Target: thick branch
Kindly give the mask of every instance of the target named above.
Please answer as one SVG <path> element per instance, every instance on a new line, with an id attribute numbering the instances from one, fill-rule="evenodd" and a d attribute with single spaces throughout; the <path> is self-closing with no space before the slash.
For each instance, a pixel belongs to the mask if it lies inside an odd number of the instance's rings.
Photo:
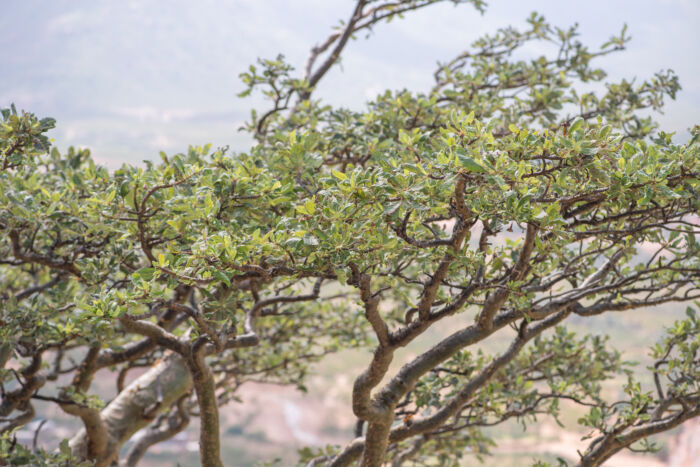
<path id="1" fill-rule="evenodd" d="M 317 84 L 339 57 L 347 42 L 350 38 L 354 31 L 354 27 L 360 16 L 363 8 L 368 0 L 358 0 L 351 16 L 347 23 L 347 25 L 338 39 L 338 43 L 326 59 L 315 71 L 311 72 L 311 67 L 319 52 L 313 51 L 311 56 L 307 65 L 307 79 L 311 88 Z M 308 92 L 302 99 L 308 99 Z"/>
<path id="2" fill-rule="evenodd" d="M 533 250 L 538 229 L 534 224 L 527 224 L 526 235 L 517 260 L 511 273 L 501 281 L 499 288 L 488 296 L 478 317 L 477 322 L 480 328 L 488 329 L 493 326 L 493 319 L 495 315 L 505 302 L 509 294 L 508 282 L 518 280 L 523 277 L 526 271 L 529 260 Z"/>
<path id="3" fill-rule="evenodd" d="M 192 346 L 191 356 L 186 361 L 192 375 L 192 379 L 198 403 L 200 419 L 200 457 L 202 465 L 214 467 L 223 467 L 220 452 L 219 415 L 214 378 L 211 369 L 205 361 L 204 345 L 206 341 L 206 337 L 200 337 Z"/>
<path id="4" fill-rule="evenodd" d="M 595 443 L 595 447 L 589 449 L 582 457 L 577 466 L 584 467 L 594 467 L 602 465 L 605 461 L 621 450 L 627 448 L 635 442 L 654 434 L 663 432 L 671 429 L 692 418 L 700 415 L 700 404 L 695 400 L 695 404 L 687 409 L 680 410 L 673 415 L 662 420 L 654 421 L 634 427 L 625 433 L 610 433 L 605 436 L 602 441 Z"/>
<path id="5" fill-rule="evenodd" d="M 151 423 L 157 413 L 165 407 L 169 407 L 192 388 L 192 378 L 183 358 L 174 353 L 170 353 L 129 385 L 101 411 L 101 416 L 105 423 L 109 434 L 107 451 L 115 456 L 121 446 L 138 431 Z M 84 429 L 71 439 L 70 444 L 74 455 L 79 458 L 87 459 L 87 434 Z"/>
<path id="6" fill-rule="evenodd" d="M 410 426 L 403 425 L 393 428 L 388 434 L 387 442 L 395 443 L 419 434 L 425 433 L 442 425 L 445 421 L 458 412 L 466 401 L 493 376 L 495 372 L 501 369 L 516 357 L 527 342 L 544 331 L 561 322 L 570 314 L 571 310 L 567 309 L 561 311 L 538 323 L 531 325 L 529 329 L 524 328 L 520 334 L 503 354 L 490 362 L 487 366 L 464 385 L 461 390 L 436 412 L 429 416 L 413 420 Z M 364 439 L 356 439 L 345 448 L 332 462 L 330 466 L 342 466 L 349 465 L 359 457 L 367 448 L 367 444 L 371 442 L 368 434 Z"/>
<path id="7" fill-rule="evenodd" d="M 169 415 L 165 414 L 161 415 L 155 423 L 134 440 L 134 443 L 129 450 L 124 461 L 123 460 L 119 467 L 135 467 L 139 461 L 151 446 L 167 440 L 179 433 L 186 428 L 189 423 L 190 418 L 186 407 L 184 406 L 187 398 L 184 396 L 177 402 L 177 412 Z"/>

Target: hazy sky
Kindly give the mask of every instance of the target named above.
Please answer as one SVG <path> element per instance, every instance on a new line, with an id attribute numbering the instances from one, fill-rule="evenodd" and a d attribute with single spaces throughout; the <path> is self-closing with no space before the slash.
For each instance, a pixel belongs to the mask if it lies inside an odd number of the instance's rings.
<path id="1" fill-rule="evenodd" d="M 325 38 L 339 19 L 350 15 L 354 1 L 343 0 L 2 0 L 0 32 L 0 107 L 15 102 L 18 107 L 58 119 L 58 128 L 51 133 L 61 151 L 70 145 L 89 146 L 97 160 L 112 166 L 156 158 L 160 149 L 170 153 L 184 151 L 189 144 L 231 145 L 235 150 L 245 150 L 249 140 L 237 130 L 253 106 L 261 107 L 260 101 L 235 97 L 243 88 L 237 76 L 259 57 L 272 58 L 282 52 L 295 67 L 302 68 L 310 46 Z M 437 61 L 445 61 L 467 48 L 477 37 L 507 25 L 522 26 L 532 10 L 541 13 L 554 24 L 563 27 L 579 22 L 582 41 L 595 49 L 627 23 L 633 39 L 627 51 L 600 60 L 598 64 L 610 72 L 609 79 L 650 77 L 655 71 L 670 68 L 679 73 L 683 90 L 659 119 L 664 130 L 682 133 L 700 120 L 700 1 L 696 0 L 571 0 L 493 1 L 483 16 L 468 5 L 439 4 L 408 15 L 405 19 L 376 27 L 374 36 L 348 44 L 341 67 L 336 67 L 323 80 L 316 95 L 332 103 L 359 109 L 365 101 L 385 89 L 427 90 Z"/>

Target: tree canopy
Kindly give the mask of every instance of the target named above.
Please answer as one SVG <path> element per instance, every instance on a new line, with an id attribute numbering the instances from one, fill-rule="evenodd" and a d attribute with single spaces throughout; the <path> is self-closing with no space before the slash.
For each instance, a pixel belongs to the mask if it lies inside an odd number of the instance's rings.
<path id="1" fill-rule="evenodd" d="M 349 17 L 324 41 L 314 47 L 301 73 L 280 58 L 261 60 L 242 75 L 246 95 L 262 91 L 271 107 L 252 114 L 245 128 L 256 140 L 247 153 L 199 146 L 154 162 L 112 170 L 96 165 L 86 149 L 56 150 L 44 134 L 56 123 L 13 108 L 3 110 L 0 131 L 0 383 L 0 464 L 134 466 L 151 446 L 170 438 L 199 416 L 201 465 L 221 466 L 219 411 L 248 380 L 304 386 L 311 364 L 344 348 L 370 348 L 365 370 L 354 379 L 351 410 L 358 421 L 354 440 L 344 446 L 302 449 L 299 463 L 331 466 L 438 461 L 442 465 L 458 465 L 461 458 L 499 449 L 484 429 L 514 419 L 536 424 L 543 414 L 557 417 L 565 401 L 588 408 L 579 423 L 591 429 L 589 444 L 576 463 L 596 466 L 623 449 L 654 450 L 647 437 L 671 429 L 700 414 L 699 323 L 691 304 L 700 297 L 700 187 L 699 126 L 682 145 L 657 128 L 649 110 L 657 110 L 681 88 L 677 76 L 665 70 L 644 81 L 605 82 L 606 72 L 594 66 L 595 58 L 623 50 L 629 38 L 626 29 L 595 51 L 578 41 L 576 27 L 558 28 L 532 13 L 525 29 L 505 28 L 476 41 L 469 50 L 438 67 L 433 88 L 422 92 L 387 91 L 357 110 L 333 107 L 314 97 L 314 88 L 339 59 L 350 38 L 440 0 L 357 0 Z M 621 355 L 601 336 L 577 335 L 564 327 L 566 320 L 634 310 L 669 303 L 688 309 L 686 319 L 668 322 L 665 337 L 650 348 L 655 362 L 643 376 L 629 371 Z M 34 419 L 36 401 L 49 402 L 82 422 L 82 428 L 53 451 L 16 443 L 14 432 Z M 389 368 L 395 353 L 448 317 L 456 327 L 394 373 Z M 623 399 L 606 401 L 600 384 L 614 376 L 625 379 Z M 475 345 L 497 333 L 511 342 L 494 356 L 475 349 Z M 92 386 L 98 372 L 114 381 L 115 397 L 104 401 Z M 552 53 L 534 57 L 522 55 L 524 45 L 541 42 Z M 464 2 L 484 11 L 484 2 L 473 0 Z"/>

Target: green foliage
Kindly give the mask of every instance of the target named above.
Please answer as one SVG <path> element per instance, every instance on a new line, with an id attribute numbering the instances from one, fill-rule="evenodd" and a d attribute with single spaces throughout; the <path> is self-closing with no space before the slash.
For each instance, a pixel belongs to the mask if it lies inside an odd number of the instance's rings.
<path id="1" fill-rule="evenodd" d="M 33 157 L 46 152 L 50 145 L 48 138 L 43 133 L 55 127 L 55 120 L 51 118 L 45 118 L 38 120 L 33 114 L 25 112 L 18 114 L 13 104 L 10 108 L 1 110 L 2 120 L 0 127 L 0 140 L 2 144 L 0 151 L 3 155 L 2 164 L 2 170 L 17 167 Z"/>
<path id="2" fill-rule="evenodd" d="M 29 465 L 39 467 L 89 467 L 95 464 L 89 461 L 79 461 L 72 455 L 67 439 L 60 444 L 58 452 L 50 452 L 40 449 L 31 450 L 15 441 L 11 432 L 5 432 L 0 435 L 0 451 L 3 455 L 2 461 L 8 465 L 17 466 L 22 466 Z"/>
<path id="3" fill-rule="evenodd" d="M 89 444 L 76 458 L 112 462 L 124 440 L 109 432 L 110 423 L 93 423 L 112 413 L 89 387 L 97 370 L 117 371 L 117 391 L 122 396 L 127 372 L 140 366 L 155 370 L 174 354 L 183 360 L 194 388 L 169 395 L 167 383 L 156 379 L 154 399 L 134 413 L 134 422 L 172 435 L 187 424 L 189 411 L 218 422 L 202 401 L 228 402 L 244 382 L 259 381 L 293 385 L 305 392 L 309 364 L 346 347 L 376 348 L 366 371 L 355 383 L 352 408 L 363 423 L 387 436 L 388 449 L 372 459 L 456 465 L 463 454 L 486 455 L 496 444 L 485 428 L 514 419 L 526 427 L 546 415 L 558 420 L 564 403 L 590 408 L 579 422 L 594 431 L 583 461 L 597 463 L 623 448 L 657 449 L 646 437 L 681 423 L 698 412 L 698 322 L 692 308 L 652 350 L 651 392 L 601 336 L 578 336 L 557 324 L 572 314 L 582 317 L 698 298 L 700 269 L 697 217 L 700 207 L 700 150 L 696 126 L 688 143 L 677 144 L 638 111 L 658 108 L 679 90 L 678 78 L 668 70 L 642 82 L 605 83 L 604 93 L 577 91 L 582 83 L 603 82 L 606 73 L 592 65 L 594 58 L 623 49 L 629 38 L 625 29 L 595 52 L 578 42 L 576 28 L 558 29 L 533 12 L 524 30 L 505 28 L 474 42 L 473 49 L 438 67 L 435 86 L 425 93 L 387 91 L 358 111 L 330 107 L 310 96 L 328 67 L 311 68 L 321 49 L 313 49 L 306 76 L 300 78 L 282 58 L 261 61 L 242 75 L 246 95 L 259 90 L 272 102 L 270 111 L 253 114 L 246 127 L 257 143 L 242 154 L 204 145 L 138 167 L 125 165 L 112 172 L 95 164 L 88 150 L 49 150 L 48 132 L 54 121 L 3 109 L 0 136 L 0 355 L 3 398 L 0 415 L 7 416 L 0 452 L 18 464 L 73 462 L 66 444 L 58 455 L 31 451 L 13 442 L 11 431 L 33 417 L 32 398 L 50 400 L 91 427 L 103 427 L 107 441 L 88 431 Z M 459 328 L 391 376 L 387 371 L 394 352 L 449 315 Z M 408 0 L 366 12 L 361 7 L 326 47 L 406 12 L 438 2 Z M 367 444 L 300 450 L 303 463 L 359 455 Z M 492 356 L 470 347 L 497 332 L 513 342 L 504 352 Z M 601 382 L 625 375 L 624 400 L 610 404 L 602 397 Z M 517 52 L 534 41 L 543 44 L 548 53 L 524 60 Z M 69 384 L 58 377 L 66 372 L 74 376 Z M 68 357 L 81 363 L 66 367 Z"/>

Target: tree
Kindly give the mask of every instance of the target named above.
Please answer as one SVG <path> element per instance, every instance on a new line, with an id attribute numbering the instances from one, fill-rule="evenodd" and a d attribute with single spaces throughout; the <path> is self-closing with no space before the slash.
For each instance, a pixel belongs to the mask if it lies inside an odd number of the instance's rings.
<path id="1" fill-rule="evenodd" d="M 533 13 L 525 30 L 506 28 L 475 42 L 472 49 L 437 68 L 434 87 L 426 93 L 385 92 L 359 112 L 329 106 L 312 97 L 314 88 L 338 60 L 349 39 L 397 16 L 432 5 L 440 0 L 357 1 L 350 17 L 325 41 L 313 48 L 302 77 L 280 58 L 261 61 L 242 75 L 247 94 L 261 90 L 273 103 L 267 112 L 255 113 L 246 128 L 257 140 L 246 154 L 201 146 L 141 167 L 125 166 L 112 172 L 94 164 L 87 150 L 51 151 L 45 133 L 55 122 L 13 109 L 4 110 L 0 139 L 0 254 L 2 434 L 0 445 L 4 464 L 134 465 L 149 448 L 183 430 L 194 416 L 201 418 L 200 451 L 202 465 L 221 466 L 218 411 L 247 380 L 271 381 L 303 387 L 309 364 L 337 350 L 355 346 L 373 350 L 365 371 L 354 380 L 352 410 L 358 420 L 355 439 L 345 446 L 303 450 L 301 461 L 313 465 L 400 465 L 410 460 L 456 464 L 462 455 L 486 453 L 492 442 L 483 429 L 513 419 L 532 424 L 539 413 L 557 417 L 562 403 L 571 402 L 590 408 L 580 423 L 591 428 L 591 442 L 577 463 L 597 466 L 622 449 L 654 450 L 647 437 L 671 429 L 700 413 L 698 318 L 689 306 L 686 319 L 669 324 L 666 337 L 651 349 L 655 361 L 646 375 L 636 376 L 602 337 L 577 336 L 560 325 L 567 319 L 700 299 L 698 126 L 687 144 L 676 144 L 639 111 L 660 108 L 680 87 L 670 70 L 636 85 L 628 81 L 606 85 L 603 93 L 576 91 L 582 83 L 603 82 L 606 72 L 591 65 L 594 58 L 624 49 L 626 30 L 593 52 L 576 40 L 576 28 L 559 29 Z M 83 428 L 53 452 L 20 445 L 12 434 L 34 418 L 36 401 L 51 403 L 82 422 Z M 393 354 L 443 319 L 453 319 L 457 329 L 390 375 Z M 601 394 L 601 381 L 625 376 L 624 398 L 610 403 Z M 511 343 L 492 357 L 474 350 L 474 345 L 498 333 Z M 551 46 L 554 55 L 525 60 L 516 58 L 523 45 L 536 41 Z M 98 371 L 117 388 L 111 401 L 98 398 L 93 383 Z"/>

